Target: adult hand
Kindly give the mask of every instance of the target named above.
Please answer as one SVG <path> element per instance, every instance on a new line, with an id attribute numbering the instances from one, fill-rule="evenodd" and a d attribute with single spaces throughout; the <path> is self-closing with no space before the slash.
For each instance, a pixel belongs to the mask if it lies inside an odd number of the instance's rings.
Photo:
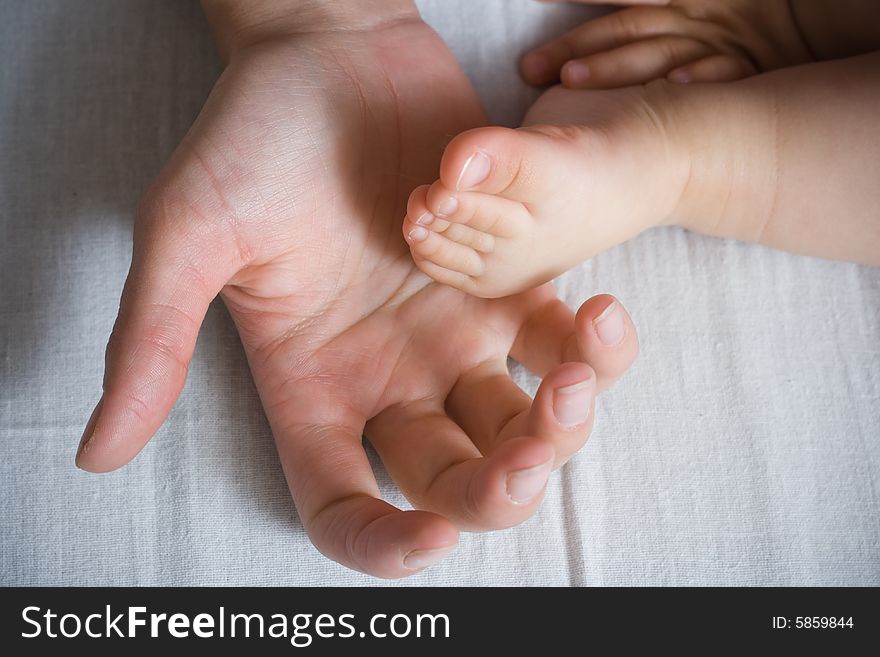
<path id="1" fill-rule="evenodd" d="M 115 469 L 132 459 L 161 425 L 181 391 L 201 321 L 212 299 L 220 293 L 238 328 L 296 506 L 312 541 L 324 554 L 352 568 L 383 577 L 406 576 L 442 558 L 456 545 L 458 529 L 488 530 L 517 524 L 537 509 L 551 466 L 561 464 L 586 440 L 592 424 L 592 394 L 625 372 L 638 352 L 636 333 L 624 309 L 604 295 L 586 303 L 576 319 L 548 286 L 514 297 L 489 302 L 432 283 L 415 268 L 399 232 L 404 200 L 413 187 L 435 176 L 441 148 L 452 135 L 485 122 L 478 100 L 446 46 L 413 12 L 404 12 L 384 22 L 372 15 L 370 24 L 324 27 L 230 41 L 229 63 L 193 127 L 143 202 L 136 225 L 133 261 L 107 354 L 104 394 L 87 426 L 76 461 L 84 469 L 97 472 Z M 391 475 L 419 511 L 401 511 L 382 501 L 362 444 L 366 432 Z M 506 363 L 508 353 L 545 378 L 534 403 L 509 379 Z"/>

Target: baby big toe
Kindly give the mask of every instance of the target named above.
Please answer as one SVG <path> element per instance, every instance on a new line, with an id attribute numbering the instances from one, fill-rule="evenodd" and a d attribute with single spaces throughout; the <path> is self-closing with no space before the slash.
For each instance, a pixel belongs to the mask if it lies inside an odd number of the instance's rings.
<path id="1" fill-rule="evenodd" d="M 472 130 L 457 136 L 446 149 L 441 164 L 441 182 L 447 188 L 456 192 L 476 191 L 524 203 L 532 203 L 545 200 L 555 193 L 560 181 L 570 175 L 570 166 L 567 160 L 572 147 L 564 141 L 532 129 L 512 129 L 492 127 Z"/>

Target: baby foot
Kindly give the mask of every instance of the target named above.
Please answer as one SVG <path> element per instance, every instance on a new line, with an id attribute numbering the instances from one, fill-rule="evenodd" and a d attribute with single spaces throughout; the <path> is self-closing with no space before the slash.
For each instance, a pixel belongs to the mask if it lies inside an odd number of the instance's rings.
<path id="1" fill-rule="evenodd" d="M 480 297 L 501 297 L 540 285 L 590 257 L 668 219 L 675 210 L 689 175 L 686 153 L 672 137 L 663 89 L 645 87 L 601 92 L 552 89 L 537 102 L 525 120 L 529 126 L 515 130 L 495 127 L 475 129 L 460 135 L 450 143 L 441 162 L 440 177 L 434 184 L 417 188 L 410 196 L 403 231 L 417 266 L 435 280 Z"/>

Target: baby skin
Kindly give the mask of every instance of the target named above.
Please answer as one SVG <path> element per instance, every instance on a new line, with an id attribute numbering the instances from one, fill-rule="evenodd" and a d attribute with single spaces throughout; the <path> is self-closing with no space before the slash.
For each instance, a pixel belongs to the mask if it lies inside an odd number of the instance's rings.
<path id="1" fill-rule="evenodd" d="M 526 129 L 485 128 L 469 131 L 455 138 L 447 148 L 441 164 L 439 181 L 416 189 L 410 196 L 404 230 L 418 268 L 436 280 L 481 297 L 505 296 L 549 280 L 600 251 L 628 239 L 675 212 L 687 180 L 687 163 L 670 149 L 658 129 L 648 91 L 634 88 L 607 93 L 574 92 L 556 88 L 543 96 L 528 114 Z"/>
<path id="2" fill-rule="evenodd" d="M 677 224 L 706 234 L 751 241 L 810 255 L 880 264 L 880 127 L 875 110 L 880 102 L 880 54 L 871 53 L 845 59 L 786 67 L 780 62 L 774 71 L 734 82 L 681 85 L 666 74 L 639 86 L 605 90 L 552 88 L 533 106 L 520 129 L 482 128 L 459 135 L 447 147 L 436 183 L 415 189 L 410 197 L 403 232 L 417 266 L 434 280 L 482 297 L 500 297 L 543 283 L 581 262 L 656 225 Z M 718 67 L 718 78 L 730 80 L 729 67 Z"/>

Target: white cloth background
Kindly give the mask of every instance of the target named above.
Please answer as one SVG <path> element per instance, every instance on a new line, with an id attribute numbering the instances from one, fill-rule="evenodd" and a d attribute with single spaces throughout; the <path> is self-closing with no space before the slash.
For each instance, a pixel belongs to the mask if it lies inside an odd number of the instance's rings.
<path id="1" fill-rule="evenodd" d="M 103 355 L 130 256 L 130 233 L 136 199 L 188 128 L 219 70 L 198 4 L 176 0 L 1 1 L 0 10 L 0 366 L 0 584 L 152 584 L 321 585 L 377 583 L 326 560 L 308 543 L 290 500 L 235 331 L 220 303 L 212 307 L 202 332 L 186 389 L 166 425 L 133 464 L 111 475 L 95 476 L 75 470 L 72 457 L 82 428 L 100 392 Z M 463 536 L 459 551 L 437 567 L 400 583 L 426 585 L 701 585 L 714 584 L 879 585 L 880 569 L 880 269 L 825 262 L 663 228 L 603 255 L 561 278 L 560 291 L 573 307 L 597 291 L 613 291 L 627 304 L 639 329 L 644 351 L 624 381 L 601 398 L 594 435 L 585 450 L 553 478 L 540 513 L 511 531 Z M 497 122 L 515 124 L 534 95 L 515 75 L 517 53 L 583 18 L 583 9 L 539 5 L 528 0 L 423 0 L 424 14 L 455 50 Z M 405 503 L 378 465 L 383 491 L 392 503 Z"/>

